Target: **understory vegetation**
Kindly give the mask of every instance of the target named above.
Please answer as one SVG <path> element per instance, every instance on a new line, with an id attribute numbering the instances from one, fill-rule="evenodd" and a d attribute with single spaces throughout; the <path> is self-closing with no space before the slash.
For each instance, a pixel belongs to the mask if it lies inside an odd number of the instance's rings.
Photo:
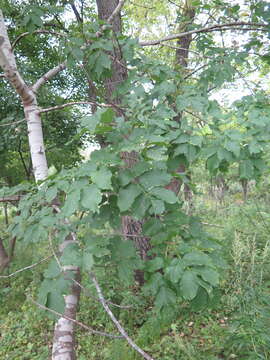
<path id="1" fill-rule="evenodd" d="M 136 285 L 124 287 L 120 281 L 109 282 L 102 270 L 97 274 L 101 283 L 106 290 L 105 297 L 114 303 L 128 308 L 112 307 L 114 313 L 137 343 L 155 358 L 165 360 L 179 359 L 192 360 L 242 359 L 247 360 L 269 359 L 270 349 L 270 311 L 269 307 L 270 299 L 270 243 L 269 236 L 270 198 L 265 195 L 270 184 L 266 181 L 250 187 L 247 202 L 243 201 L 240 184 L 232 183 L 221 203 L 210 190 L 209 181 L 205 183 L 194 197 L 191 211 L 202 218 L 205 230 L 220 240 L 225 256 L 221 282 L 210 304 L 198 310 L 187 303 L 179 304 L 178 308 L 166 313 L 156 312 L 150 299 L 142 294 Z M 36 293 L 46 265 L 42 264 L 32 270 L 26 270 L 14 278 L 3 281 L 0 296 L 0 331 L 1 337 L 0 358 L 12 360 L 46 360 L 50 354 L 53 328 L 53 322 L 30 300 Z M 98 360 L 133 360 L 141 358 L 121 339 L 110 339 L 97 335 L 91 335 L 85 330 L 78 328 L 77 345 L 79 360 L 93 359 Z M 81 295 L 81 305 L 78 320 L 98 330 L 113 333 L 115 328 L 97 300 L 96 293 L 89 281 Z M 17 253 L 9 272 L 28 265 L 31 258 L 33 263 L 46 255 L 46 249 L 21 248 L 19 243 Z M 4 228 L 4 219 L 2 215 L 0 227 Z M 82 282 L 87 284 L 87 277 Z"/>

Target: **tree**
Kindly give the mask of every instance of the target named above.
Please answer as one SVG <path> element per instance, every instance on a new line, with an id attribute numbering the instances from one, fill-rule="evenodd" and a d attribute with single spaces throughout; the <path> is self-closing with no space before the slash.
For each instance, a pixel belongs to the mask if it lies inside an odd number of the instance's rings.
<path id="1" fill-rule="evenodd" d="M 53 359 L 75 359 L 74 340 L 74 322 L 79 295 L 79 272 L 88 273 L 100 296 L 100 301 L 122 334 L 131 345 L 135 346 L 107 307 L 95 273 L 96 266 L 103 266 L 109 262 L 115 265 L 120 281 L 132 282 L 134 270 L 143 270 L 146 283 L 142 289 L 152 296 L 156 310 L 165 311 L 183 301 L 191 301 L 195 307 L 204 306 L 213 295 L 213 289 L 218 286 L 221 248 L 217 241 L 204 232 L 199 219 L 185 213 L 182 206 L 181 184 L 189 181 L 185 169 L 191 170 L 196 161 L 204 161 L 210 173 L 225 172 L 231 164 L 239 164 L 240 179 L 249 179 L 260 175 L 264 165 L 263 152 L 268 142 L 266 121 L 258 122 L 269 110 L 265 95 L 260 92 L 254 97 L 247 97 L 230 110 L 210 98 L 211 93 L 242 77 L 247 68 L 267 60 L 268 4 L 262 1 L 248 4 L 248 16 L 241 14 L 241 6 L 217 0 L 211 5 L 203 1 L 188 1 L 173 3 L 154 1 L 157 16 L 162 17 L 164 12 L 170 22 L 159 39 L 133 39 L 124 32 L 131 29 L 125 17 L 121 18 L 123 7 L 134 24 L 143 24 L 131 10 L 136 6 L 147 8 L 147 3 L 126 4 L 122 1 L 97 1 L 97 15 L 92 1 L 79 7 L 75 2 L 62 3 L 44 2 L 39 6 L 26 3 L 23 24 L 29 29 L 14 41 L 21 44 L 24 39 L 30 58 L 31 53 L 28 41 L 45 34 L 53 59 L 44 64 L 55 64 L 29 88 L 17 68 L 17 64 L 2 16 L 0 31 L 0 65 L 3 70 L 2 78 L 10 82 L 21 99 L 27 124 L 32 163 L 37 185 L 30 184 L 1 190 L 2 197 L 24 193 L 19 205 L 20 214 L 10 227 L 10 233 L 26 242 L 34 238 L 41 245 L 49 241 L 53 258 L 44 274 L 45 279 L 41 285 L 39 295 L 39 306 L 63 315 L 57 323 L 53 353 Z M 92 153 L 90 160 L 49 176 L 41 124 L 41 115 L 64 110 L 74 105 L 78 106 L 78 133 L 86 132 L 100 143 L 100 148 Z M 41 109 L 38 105 L 44 98 L 37 98 L 38 90 L 65 69 L 71 84 L 59 94 L 52 88 L 51 99 L 60 97 L 60 103 Z M 226 37 L 228 32 L 238 34 L 242 44 L 234 47 Z M 156 21 L 143 10 L 149 21 L 146 37 L 155 32 Z M 64 96 L 71 89 L 74 93 L 67 103 L 63 103 Z M 64 19 L 70 9 L 74 16 L 74 21 Z M 19 18 L 11 13 L 9 27 Z M 24 70 L 23 54 L 18 54 L 18 60 Z M 151 358 L 140 349 L 136 348 L 144 358 Z M 144 261 L 138 258 L 134 243 Z M 62 129 L 53 125 L 57 133 Z M 67 338 L 65 345 L 61 337 Z M 243 32 L 250 35 L 241 37 Z M 53 249 L 60 245 L 58 252 Z"/>

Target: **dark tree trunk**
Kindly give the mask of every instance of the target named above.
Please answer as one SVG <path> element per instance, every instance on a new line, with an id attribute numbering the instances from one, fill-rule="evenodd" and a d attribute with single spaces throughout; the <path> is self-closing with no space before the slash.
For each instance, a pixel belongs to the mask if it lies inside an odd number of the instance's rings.
<path id="1" fill-rule="evenodd" d="M 121 34 L 122 29 L 121 26 L 121 17 L 120 13 L 114 17 L 111 25 L 114 34 L 114 38 L 113 40 L 115 44 L 113 53 L 110 54 L 112 58 L 112 76 L 105 80 L 106 100 L 111 103 L 119 104 L 121 101 L 115 93 L 117 86 L 123 82 L 127 77 L 127 71 L 124 59 L 123 60 L 121 49 L 117 40 L 117 35 Z M 151 247 L 150 245 L 149 238 L 142 236 L 142 226 L 143 222 L 134 219 L 130 216 L 122 216 L 122 234 L 128 239 L 132 239 L 139 254 L 142 259 L 147 259 L 147 253 Z M 106 21 L 116 8 L 119 2 L 118 0 L 96 0 L 98 11 L 98 15 L 100 19 Z M 120 155 L 125 162 L 127 167 L 132 167 L 137 162 L 138 154 L 134 151 L 130 153 L 124 152 Z M 144 281 L 142 271 L 137 271 L 135 277 L 136 280 L 142 285 Z"/>
<path id="2" fill-rule="evenodd" d="M 185 70 L 187 68 L 188 64 L 189 49 L 192 41 L 192 35 L 189 34 L 180 38 L 177 40 L 176 59 L 176 66 L 180 67 Z M 187 0 L 181 16 L 185 20 L 179 24 L 178 30 L 180 33 L 188 31 L 188 26 L 194 21 L 195 13 L 195 8 L 189 5 Z M 182 184 L 181 180 L 177 179 L 178 178 L 173 178 L 167 188 L 173 191 L 177 195 L 179 192 Z M 191 201 L 192 197 L 192 193 L 188 185 L 184 183 L 184 197 L 186 201 Z M 186 172 L 186 168 L 185 164 L 181 163 L 176 170 L 177 173 L 182 173 Z M 179 113 L 176 117 L 176 121 L 180 122 L 182 117 L 182 113 Z"/>

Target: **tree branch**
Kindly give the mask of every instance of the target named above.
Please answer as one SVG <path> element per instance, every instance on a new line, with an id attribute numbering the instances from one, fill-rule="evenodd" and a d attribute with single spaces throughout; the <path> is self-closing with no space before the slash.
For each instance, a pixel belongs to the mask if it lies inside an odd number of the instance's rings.
<path id="1" fill-rule="evenodd" d="M 36 82 L 32 87 L 32 90 L 36 93 L 43 84 L 44 84 L 60 72 L 66 68 L 66 64 L 65 62 L 63 63 L 58 65 L 52 69 L 50 70 L 39 79 Z"/>
<path id="2" fill-rule="evenodd" d="M 20 200 L 22 196 L 20 195 L 13 195 L 15 196 L 10 196 L 0 197 L 0 202 L 13 202 L 18 201 Z"/>
<path id="3" fill-rule="evenodd" d="M 46 311 L 48 311 L 57 316 L 63 318 L 70 321 L 86 330 L 91 333 L 97 335 L 99 335 L 107 337 L 120 339 L 124 337 L 123 336 L 119 336 L 96 330 L 93 329 L 84 324 L 77 320 L 75 320 L 67 316 L 49 308 L 37 302 L 30 297 L 28 297 L 29 300 L 40 308 Z"/>
<path id="4" fill-rule="evenodd" d="M 74 101 L 76 102 L 71 102 L 64 104 L 52 107 L 46 108 L 40 110 L 40 113 L 44 113 L 48 112 L 62 109 L 66 107 L 77 105 L 84 105 L 82 104 L 89 105 L 97 105 L 103 107 L 111 108 L 115 108 L 120 109 L 117 105 L 113 104 L 107 104 L 101 103 L 99 104 L 95 102 L 87 101 Z"/>
<path id="5" fill-rule="evenodd" d="M 249 29 L 250 30 L 257 30 L 264 27 L 267 27 L 268 25 L 263 23 L 243 22 L 234 22 L 232 23 L 218 24 L 210 26 L 211 27 L 204 27 L 200 29 L 197 29 L 177 34 L 172 34 L 160 39 L 139 42 L 139 45 L 144 46 L 160 45 L 163 42 L 177 39 L 190 35 L 199 33 L 216 31 L 220 31 L 220 29 L 225 30 L 229 30 L 234 27 L 237 26 L 251 26 L 255 28 Z M 240 28 L 240 30 L 245 30 L 245 28 Z"/>
<path id="6" fill-rule="evenodd" d="M 63 37 L 67 36 L 63 34 L 62 33 L 49 30 L 39 29 L 41 30 L 36 30 L 32 32 L 26 32 L 19 35 L 12 44 L 12 51 L 14 48 L 21 39 L 26 36 L 34 34 L 50 34 L 62 37 Z"/>
<path id="7" fill-rule="evenodd" d="M 96 288 L 98 296 L 103 307 L 114 323 L 118 330 L 127 341 L 132 348 L 136 351 L 143 356 L 144 359 L 149 360 L 155 360 L 141 349 L 141 348 L 136 345 L 123 328 L 115 317 L 114 315 L 107 304 L 97 280 L 94 274 L 92 273 L 91 272 L 90 276 Z"/>
<path id="8" fill-rule="evenodd" d="M 9 278 L 14 276 L 21 272 L 23 272 L 23 271 L 31 269 L 42 263 L 46 261 L 52 257 L 52 255 L 49 256 L 43 259 L 38 262 L 33 264 L 20 269 L 8 275 L 1 275 L 0 278 Z"/>
<path id="9" fill-rule="evenodd" d="M 113 19 L 119 14 L 125 2 L 125 0 L 119 0 L 119 2 L 117 6 L 107 20 L 108 23 L 112 23 Z"/>

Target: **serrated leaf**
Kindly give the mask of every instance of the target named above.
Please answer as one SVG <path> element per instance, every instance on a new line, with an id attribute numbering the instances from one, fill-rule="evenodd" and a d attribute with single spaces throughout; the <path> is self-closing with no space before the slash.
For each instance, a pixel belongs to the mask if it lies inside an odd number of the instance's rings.
<path id="1" fill-rule="evenodd" d="M 153 214 L 158 215 L 162 214 L 165 210 L 165 205 L 163 201 L 158 199 L 151 199 L 151 203 L 152 207 L 151 206 L 150 213 Z"/>
<path id="2" fill-rule="evenodd" d="M 81 196 L 81 203 L 83 207 L 91 211 L 96 212 L 98 211 L 98 206 L 100 203 L 102 199 L 102 195 L 98 187 L 94 184 L 90 184 L 82 189 Z"/>
<path id="3" fill-rule="evenodd" d="M 166 203 L 173 204 L 177 202 L 178 200 L 178 199 L 175 194 L 175 193 L 170 190 L 163 188 L 157 187 L 150 190 L 150 194 L 153 195 L 158 198 L 166 202 Z"/>
<path id="4" fill-rule="evenodd" d="M 183 256 L 183 262 L 185 265 L 186 266 L 200 266 L 204 265 L 208 266 L 212 264 L 212 260 L 211 259 L 207 254 L 200 252 L 191 252 Z"/>
<path id="5" fill-rule="evenodd" d="M 152 187 L 160 186 L 164 186 L 168 184 L 170 181 L 172 177 L 172 176 L 164 171 L 157 170 L 154 170 L 147 172 L 140 176 L 139 180 L 142 185 L 147 189 L 149 189 Z"/>
<path id="6" fill-rule="evenodd" d="M 199 274 L 202 278 L 203 280 L 207 282 L 213 286 L 217 286 L 219 282 L 219 275 L 215 270 L 207 268 L 205 268 L 197 270 L 197 274 Z"/>
<path id="7" fill-rule="evenodd" d="M 166 272 L 165 272 L 169 279 L 172 283 L 178 283 L 182 276 L 184 271 L 184 267 L 181 260 L 179 259 L 174 259 L 173 264 L 166 269 Z"/>
<path id="8" fill-rule="evenodd" d="M 232 141 L 228 139 L 226 139 L 224 146 L 228 151 L 232 152 L 235 156 L 236 157 L 238 158 L 240 154 L 240 146 L 238 142 Z"/>
<path id="9" fill-rule="evenodd" d="M 254 174 L 254 169 L 253 164 L 251 160 L 242 160 L 239 166 L 240 179 L 247 179 L 247 180 L 252 178 Z"/>
<path id="10" fill-rule="evenodd" d="M 123 189 L 120 189 L 118 198 L 117 203 L 118 206 L 121 212 L 126 211 L 131 208 L 132 205 L 137 196 L 139 196 L 142 191 L 138 185 L 134 184 L 130 184 L 127 188 Z"/>
<path id="11" fill-rule="evenodd" d="M 82 266 L 84 271 L 90 271 L 92 268 L 94 264 L 94 261 L 92 253 L 85 251 L 83 253 Z"/>
<path id="12" fill-rule="evenodd" d="M 146 266 L 146 270 L 150 272 L 154 272 L 164 267 L 164 262 L 163 258 L 159 257 L 155 257 L 154 259 L 150 260 L 148 260 Z"/>
<path id="13" fill-rule="evenodd" d="M 163 286 L 159 289 L 159 290 L 156 297 L 155 302 L 156 307 L 159 309 L 160 309 L 165 306 L 172 305 L 176 303 L 176 299 L 177 299 L 175 292 L 171 289 L 167 287 Z"/>
<path id="14" fill-rule="evenodd" d="M 61 270 L 55 259 L 53 259 L 50 263 L 48 267 L 44 272 L 44 276 L 45 278 L 49 278 L 51 279 L 56 277 L 60 274 Z"/>
<path id="15" fill-rule="evenodd" d="M 66 216 L 68 217 L 78 210 L 79 206 L 79 200 L 80 202 L 81 194 L 80 189 L 77 189 L 67 194 L 67 197 L 65 201 L 64 205 L 62 209 L 62 213 Z"/>
<path id="16" fill-rule="evenodd" d="M 112 175 L 111 171 L 104 167 L 103 167 L 98 170 L 92 172 L 91 175 L 92 181 L 97 185 L 99 189 L 112 189 L 111 180 Z"/>
<path id="17" fill-rule="evenodd" d="M 183 298 L 187 300 L 191 300 L 194 299 L 197 293 L 199 286 L 197 281 L 197 277 L 195 273 L 189 270 L 186 270 L 183 274 L 182 278 L 180 282 L 180 287 L 182 294 Z"/>
<path id="18" fill-rule="evenodd" d="M 60 262 L 63 266 L 67 266 L 71 265 L 72 266 L 76 266 L 80 267 L 82 263 L 82 260 L 80 250 L 77 244 L 70 244 L 66 246 L 61 257 L 60 258 Z"/>

